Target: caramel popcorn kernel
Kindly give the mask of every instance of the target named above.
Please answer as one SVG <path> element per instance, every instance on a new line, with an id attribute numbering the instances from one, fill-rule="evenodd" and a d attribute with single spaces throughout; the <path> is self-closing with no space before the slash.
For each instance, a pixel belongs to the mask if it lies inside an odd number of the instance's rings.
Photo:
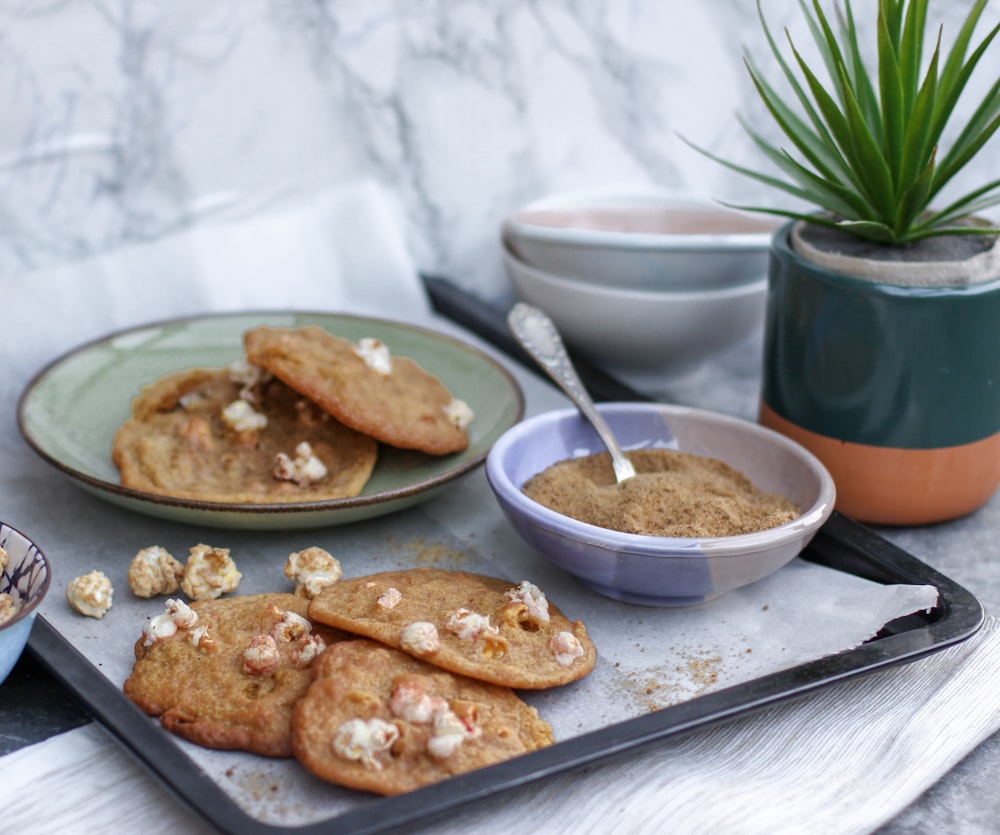
<path id="1" fill-rule="evenodd" d="M 131 561 L 128 573 L 129 586 L 135 595 L 142 598 L 149 598 L 161 594 L 173 594 L 179 590 L 185 567 L 165 549 L 156 545 L 139 550 Z"/>
<path id="2" fill-rule="evenodd" d="M 200 544 L 190 548 L 190 554 L 181 583 L 181 588 L 188 597 L 194 600 L 219 598 L 222 594 L 237 590 L 242 577 L 230 555 L 229 549 L 212 547 L 204 544 Z"/>
<path id="3" fill-rule="evenodd" d="M 67 600 L 74 609 L 85 616 L 101 619 L 112 606 L 113 600 L 113 588 L 110 580 L 102 571 L 94 570 L 86 574 L 77 577 L 68 584 L 66 594 Z"/>

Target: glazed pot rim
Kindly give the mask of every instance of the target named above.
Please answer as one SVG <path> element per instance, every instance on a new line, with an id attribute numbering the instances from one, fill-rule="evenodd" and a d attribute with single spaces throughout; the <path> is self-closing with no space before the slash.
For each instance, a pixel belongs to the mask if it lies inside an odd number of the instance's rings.
<path id="1" fill-rule="evenodd" d="M 815 263 L 793 248 L 792 241 L 793 228 L 806 221 L 790 220 L 781 226 L 772 236 L 770 257 L 796 264 L 801 269 L 809 271 L 814 279 L 857 285 L 857 288 L 890 295 L 894 294 L 911 296 L 916 295 L 931 297 L 935 296 L 972 295 L 991 292 L 1000 288 L 1000 276 L 973 283 L 955 283 L 936 285 L 915 285 L 858 277 Z M 1000 253 L 1000 240 L 999 236 L 992 249 Z"/>

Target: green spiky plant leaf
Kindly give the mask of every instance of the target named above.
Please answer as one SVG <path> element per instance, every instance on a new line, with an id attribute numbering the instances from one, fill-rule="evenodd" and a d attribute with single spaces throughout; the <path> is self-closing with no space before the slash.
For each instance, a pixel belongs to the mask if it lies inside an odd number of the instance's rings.
<path id="1" fill-rule="evenodd" d="M 955 224 L 962 219 L 1000 203 L 1000 179 L 988 182 L 935 210 L 931 206 L 947 183 L 972 160 L 1000 128 L 1000 80 L 995 81 L 947 150 L 941 147 L 942 138 L 965 86 L 1000 30 L 998 23 L 972 48 L 973 34 L 989 0 L 975 0 L 949 50 L 943 51 L 941 30 L 936 31 L 932 52 L 924 67 L 923 52 L 927 42 L 927 0 L 878 0 L 876 67 L 865 65 L 850 0 L 845 0 L 833 26 L 818 0 L 799 0 L 828 79 L 824 83 L 786 33 L 790 55 L 786 57 L 768 27 L 758 0 L 758 15 L 771 52 L 791 90 L 791 97 L 773 87 L 748 55 L 744 61 L 757 92 L 790 145 L 787 149 L 771 143 L 742 123 L 752 141 L 779 171 L 776 176 L 732 163 L 694 145 L 697 150 L 733 170 L 819 208 L 818 214 L 754 206 L 736 207 L 830 226 L 885 244 L 902 244 L 933 235 L 997 232 L 989 227 Z"/>

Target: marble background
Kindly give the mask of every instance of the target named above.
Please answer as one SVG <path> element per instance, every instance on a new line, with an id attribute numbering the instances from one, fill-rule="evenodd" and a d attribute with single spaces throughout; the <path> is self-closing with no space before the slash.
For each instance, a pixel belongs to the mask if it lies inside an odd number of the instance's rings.
<path id="1" fill-rule="evenodd" d="M 0 10 L 0 275 L 51 266 L 166 236 L 190 226 L 236 219 L 347 181 L 372 177 L 394 194 L 413 259 L 420 269 L 444 275 L 488 298 L 504 293 L 506 283 L 497 254 L 497 226 L 506 212 L 545 193 L 593 185 L 648 183 L 711 197 L 772 203 L 779 198 L 690 150 L 677 133 L 736 161 L 758 161 L 733 116 L 738 111 L 767 135 L 774 135 L 741 64 L 741 48 L 765 55 L 753 0 L 314 0 L 170 0 L 1 0 Z M 776 32 L 788 24 L 798 45 L 809 46 L 795 0 L 763 0 L 768 22 Z M 953 34 L 968 2 L 933 1 L 932 8 Z M 1000 157 L 995 142 L 969 176 L 980 181 L 1000 176 Z M 1000 1 L 992 0 L 986 16 L 991 25 L 1000 15 Z"/>

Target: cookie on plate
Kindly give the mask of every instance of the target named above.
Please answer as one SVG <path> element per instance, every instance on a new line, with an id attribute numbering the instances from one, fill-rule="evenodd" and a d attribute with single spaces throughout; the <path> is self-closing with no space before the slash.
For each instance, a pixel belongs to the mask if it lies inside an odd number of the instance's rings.
<path id="1" fill-rule="evenodd" d="M 324 779 L 344 786 L 393 796 L 549 745 L 553 743 L 552 727 L 510 689 L 452 674 L 369 639 L 341 641 L 326 651 L 316 663 L 313 682 L 292 713 L 292 737 L 295 756 L 309 771 Z"/>
<path id="2" fill-rule="evenodd" d="M 392 646 L 444 669 L 484 681 L 519 689 L 540 689 L 566 684 L 586 676 L 596 664 L 596 649 L 582 621 L 571 622 L 557 607 L 549 602 L 540 588 L 527 581 L 516 583 L 484 575 L 433 568 L 418 568 L 345 579 L 322 591 L 309 605 L 310 618 Z"/>
<path id="3" fill-rule="evenodd" d="M 357 344 L 332 334 L 318 326 L 283 328 L 260 326 L 243 334 L 247 360 L 266 369 L 315 402 L 343 423 L 392 446 L 441 455 L 465 450 L 469 444 L 467 426 L 472 417 L 467 405 L 456 399 L 439 378 L 428 372 L 410 358 L 391 355 L 386 345 L 375 339 L 363 339 Z"/>
<path id="4" fill-rule="evenodd" d="M 135 664 L 123 687 L 125 694 L 147 714 L 158 717 L 166 729 L 190 741 L 209 748 L 242 750 L 272 757 L 291 757 L 291 716 L 294 703 L 306 692 L 312 677 L 311 666 L 326 646 L 345 637 L 343 633 L 310 622 L 307 617 L 307 600 L 291 593 L 271 593 L 196 601 L 189 606 L 178 599 L 167 600 L 165 612 L 150 621 L 135 645 Z"/>
<path id="5" fill-rule="evenodd" d="M 149 385 L 132 403 L 132 416 L 118 429 L 111 452 L 124 486 L 171 497 L 232 503 L 290 503 L 354 497 L 360 493 L 373 471 L 378 455 L 377 441 L 346 426 L 293 389 L 245 362 L 221 368 L 186 370 L 172 373 Z"/>

